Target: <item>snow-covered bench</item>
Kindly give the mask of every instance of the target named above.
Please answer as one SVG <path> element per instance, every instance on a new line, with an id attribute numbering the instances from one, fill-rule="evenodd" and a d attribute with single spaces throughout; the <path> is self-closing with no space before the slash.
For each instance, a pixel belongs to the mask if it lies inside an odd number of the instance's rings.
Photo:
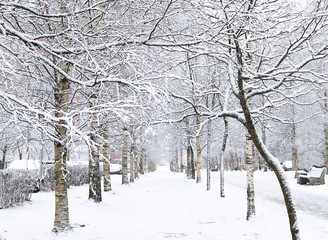
<path id="1" fill-rule="evenodd" d="M 321 168 L 317 167 L 312 167 L 308 174 L 306 175 L 300 175 L 297 180 L 297 183 L 299 184 L 320 185 L 325 184 L 325 177 L 327 169 L 324 167 Z"/>

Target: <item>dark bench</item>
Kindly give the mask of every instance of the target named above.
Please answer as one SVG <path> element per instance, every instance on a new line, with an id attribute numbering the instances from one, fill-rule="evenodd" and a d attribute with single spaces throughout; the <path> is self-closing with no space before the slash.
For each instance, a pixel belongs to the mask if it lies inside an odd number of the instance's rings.
<path id="1" fill-rule="evenodd" d="M 307 184 L 312 185 L 321 185 L 325 184 L 325 177 L 327 169 L 324 167 L 317 167 L 313 166 L 307 175 L 299 175 L 299 177 L 297 179 L 297 183 L 303 185 Z"/>

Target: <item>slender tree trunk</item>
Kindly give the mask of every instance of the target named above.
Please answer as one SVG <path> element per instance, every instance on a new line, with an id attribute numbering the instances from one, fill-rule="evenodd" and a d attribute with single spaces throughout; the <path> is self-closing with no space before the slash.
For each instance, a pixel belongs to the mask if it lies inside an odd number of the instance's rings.
<path id="1" fill-rule="evenodd" d="M 99 121 L 99 114 L 96 112 L 92 114 L 91 133 L 90 139 L 93 145 L 90 150 L 89 163 L 89 199 L 91 199 L 95 202 L 98 203 L 102 201 L 101 188 L 101 180 L 100 163 L 100 159 L 101 143 L 99 135 L 100 126 Z M 96 16 L 89 16 L 90 20 L 88 27 L 90 31 L 94 28 L 99 28 L 101 25 L 101 15 Z M 90 99 L 91 104 L 93 107 L 96 106 L 99 93 L 99 86 L 93 86 L 92 93 Z M 99 5 L 104 11 L 104 4 Z M 94 79 L 97 79 L 96 75 L 93 75 Z M 93 24 L 97 21 L 97 25 Z M 92 18 L 95 17 L 95 19 Z"/>
<path id="2" fill-rule="evenodd" d="M 101 145 L 100 141 L 99 132 L 100 127 L 99 126 L 99 122 L 98 113 L 93 113 L 92 117 L 90 138 L 92 142 L 93 146 L 90 146 L 89 149 L 90 153 L 89 154 L 89 199 L 91 199 L 95 202 L 98 203 L 102 201 L 101 188 L 101 182 L 100 163 L 99 165 L 100 157 L 100 145 Z M 97 104 L 98 90 L 96 87 L 94 87 L 90 98 L 91 105 L 94 106 Z"/>
<path id="3" fill-rule="evenodd" d="M 291 129 L 291 133 L 292 151 L 292 167 L 295 171 L 295 178 L 297 178 L 298 174 L 298 153 L 297 149 L 296 134 L 295 114 L 295 108 L 296 107 L 292 106 L 292 118 Z"/>
<path id="4" fill-rule="evenodd" d="M 324 124 L 325 143 L 325 166 L 328 170 L 328 124 L 326 121 Z M 327 172 L 328 174 L 328 171 Z"/>
<path id="5" fill-rule="evenodd" d="M 124 185 L 128 185 L 129 183 L 127 167 L 128 163 L 127 156 L 127 143 L 128 133 L 126 128 L 124 126 L 123 130 L 123 134 L 124 134 L 123 138 L 122 153 L 122 184 Z"/>
<path id="6" fill-rule="evenodd" d="M 23 154 L 23 152 L 21 148 L 18 148 L 19 156 L 19 160 L 22 160 Z"/>
<path id="7" fill-rule="evenodd" d="M 241 168 L 241 158 L 237 155 L 239 154 L 235 153 L 234 156 L 236 163 L 236 170 L 241 170 L 242 166 Z"/>
<path id="8" fill-rule="evenodd" d="M 224 134 L 222 142 L 222 145 L 220 153 L 220 195 L 221 197 L 225 197 L 224 188 L 224 154 L 225 152 L 228 135 L 228 122 L 224 116 L 224 125 L 225 127 Z"/>
<path id="9" fill-rule="evenodd" d="M 247 212 L 246 219 L 248 220 L 254 216 L 255 216 L 255 198 L 254 177 L 254 148 L 253 144 L 252 137 L 247 128 L 246 129 L 246 154 L 245 163 L 247 175 Z M 246 57 L 246 62 L 247 68 L 251 65 L 252 57 L 249 53 Z M 247 47 L 250 52 L 251 52 L 253 48 L 253 44 L 250 40 L 248 43 L 247 41 Z M 252 105 L 251 104 L 251 100 L 249 98 L 247 101 L 248 106 Z"/>
<path id="10" fill-rule="evenodd" d="M 134 133 L 132 130 L 131 135 L 131 141 L 130 158 L 130 182 L 134 182 L 135 176 L 135 164 L 134 166 L 135 158 L 135 142 Z"/>
<path id="11" fill-rule="evenodd" d="M 298 155 L 296 139 L 296 127 L 294 123 L 292 125 L 292 165 L 294 166 L 292 166 L 295 171 L 295 178 L 297 178 L 298 174 Z"/>
<path id="12" fill-rule="evenodd" d="M 148 156 L 146 155 L 144 155 L 144 171 L 145 173 L 148 172 Z"/>
<path id="13" fill-rule="evenodd" d="M 256 154 L 256 158 L 257 156 L 256 160 L 257 158 L 258 168 L 261 172 L 262 170 L 262 163 L 261 158 L 259 154 Z"/>
<path id="14" fill-rule="evenodd" d="M 291 191 L 286 177 L 282 168 L 277 159 L 274 158 L 263 143 L 259 138 L 256 131 L 246 104 L 242 99 L 241 102 L 246 119 L 246 123 L 247 127 L 251 133 L 253 141 L 255 145 L 261 154 L 264 159 L 273 170 L 277 178 L 281 188 L 284 197 L 286 209 L 288 214 L 289 220 L 290 229 L 293 240 L 300 240 L 298 224 L 296 211 L 291 194 Z"/>
<path id="15" fill-rule="evenodd" d="M 6 154 L 7 150 L 7 145 L 5 145 L 3 151 L 2 149 L 3 154 L 2 157 L 2 161 L 0 165 L 0 169 L 5 169 Z"/>
<path id="16" fill-rule="evenodd" d="M 181 145 L 180 150 L 180 172 L 183 172 L 184 167 L 183 162 L 183 149 Z"/>
<path id="17" fill-rule="evenodd" d="M 211 120 L 209 120 L 208 123 L 207 140 L 207 155 L 206 164 L 207 180 L 207 191 L 209 191 L 211 187 L 211 165 L 210 156 L 211 150 L 210 152 L 211 134 Z"/>
<path id="18" fill-rule="evenodd" d="M 55 215 L 54 226 L 53 231 L 57 232 L 60 231 L 64 231 L 70 229 L 69 217 L 68 198 L 67 189 L 68 185 L 67 181 L 68 177 L 68 174 L 66 166 L 67 156 L 67 123 L 64 119 L 68 110 L 70 86 L 69 82 L 63 75 L 59 76 L 59 81 L 56 88 L 54 90 L 54 98 L 56 111 L 54 115 L 58 118 L 62 118 L 55 124 L 56 131 L 58 134 L 57 138 L 54 142 L 55 164 L 54 168 L 55 184 Z M 66 74 L 69 70 L 69 67 L 67 63 L 61 63 L 61 68 Z"/>
<path id="19" fill-rule="evenodd" d="M 144 156 L 143 151 L 142 151 L 140 156 L 139 169 L 140 167 L 139 171 L 140 169 L 140 174 L 144 174 L 144 158 L 143 160 Z"/>
<path id="20" fill-rule="evenodd" d="M 102 151 L 103 159 L 103 166 L 104 184 L 104 191 L 107 192 L 112 190 L 111 182 L 110 169 L 110 162 L 109 147 L 108 138 L 108 134 L 104 133 L 103 136 L 104 141 L 103 148 L 103 153 Z"/>
<path id="21" fill-rule="evenodd" d="M 191 178 L 191 151 L 189 145 L 187 148 L 187 177 L 190 178 Z"/>
<path id="22" fill-rule="evenodd" d="M 247 214 L 246 219 L 248 220 L 255 215 L 255 200 L 254 179 L 254 172 L 253 149 L 253 145 L 252 138 L 247 129 L 246 138 L 246 162 L 245 160 L 247 175 Z"/>
<path id="23" fill-rule="evenodd" d="M 31 159 L 31 131 L 30 127 L 28 127 L 27 142 L 26 157 L 26 159 Z"/>
<path id="24" fill-rule="evenodd" d="M 196 183 L 200 183 L 202 181 L 201 176 L 201 156 L 200 139 L 200 117 L 198 114 L 197 117 L 196 121 L 197 127 L 196 142 L 197 160 L 196 168 L 197 174 Z"/>
<path id="25" fill-rule="evenodd" d="M 176 152 L 175 163 L 175 172 L 179 172 L 179 161 L 178 152 L 178 148 L 176 148 Z"/>
<path id="26" fill-rule="evenodd" d="M 262 131 L 262 140 L 264 145 L 266 145 L 267 138 L 266 134 L 266 130 L 265 126 L 264 115 L 263 117 L 263 124 L 261 129 Z M 268 166 L 265 160 L 263 163 L 264 167 L 263 165 L 264 169 L 264 172 L 267 172 L 268 168 Z M 264 100 L 264 96 L 262 96 L 262 106 L 266 105 L 265 104 Z"/>
<path id="27" fill-rule="evenodd" d="M 324 155 L 325 161 L 325 165 L 328 170 L 328 92 L 327 86 L 326 88 L 325 86 L 324 95 L 324 127 L 325 145 L 325 157 Z M 328 171 L 327 170 L 327 175 L 328 173 Z"/>
<path id="28" fill-rule="evenodd" d="M 135 158 L 134 159 L 134 165 L 135 175 L 135 179 L 139 178 L 139 174 L 138 163 L 138 156 L 134 153 Z"/>
<path id="29" fill-rule="evenodd" d="M 194 156 L 194 152 L 192 147 L 190 144 L 189 149 L 190 147 L 191 165 L 191 175 L 192 179 L 195 179 L 196 178 L 195 173 L 195 165 Z"/>
<path id="30" fill-rule="evenodd" d="M 234 166 L 235 158 L 237 162 L 237 157 L 236 159 L 233 153 L 231 153 L 230 158 L 230 171 L 233 171 L 234 170 Z"/>

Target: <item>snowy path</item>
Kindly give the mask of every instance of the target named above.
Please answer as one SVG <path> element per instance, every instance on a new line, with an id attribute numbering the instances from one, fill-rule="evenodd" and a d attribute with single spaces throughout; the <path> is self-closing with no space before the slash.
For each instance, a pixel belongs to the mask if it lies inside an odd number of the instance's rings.
<path id="1" fill-rule="evenodd" d="M 129 186 L 121 186 L 120 181 L 120 176 L 112 176 L 113 192 L 103 193 L 103 203 L 97 204 L 87 201 L 88 191 L 88 186 L 77 187 L 69 189 L 70 219 L 74 231 L 58 235 L 51 232 L 54 214 L 54 193 L 40 193 L 33 195 L 32 202 L 20 207 L 0 210 L 0 235 L 7 240 L 106 240 L 167 240 L 171 239 L 192 240 L 281 240 L 290 240 L 288 221 L 283 205 L 258 194 L 256 199 L 257 215 L 252 221 L 245 221 L 246 205 L 246 191 L 240 186 L 245 184 L 245 173 L 239 172 L 226 173 L 226 198 L 219 198 L 218 173 L 213 173 L 212 191 L 206 191 L 206 183 L 195 184 L 194 180 L 188 180 L 183 173 L 170 173 L 167 168 L 162 167 L 155 173 L 147 174 Z M 299 215 L 301 232 L 303 239 L 325 239 L 328 221 L 323 219 L 303 213 Z M 266 181 L 272 181 L 268 175 L 260 175 L 257 182 L 258 192 L 260 188 L 267 189 Z M 326 197 L 327 191 L 314 192 L 310 193 Z M 78 227 L 83 224 L 86 227 Z"/>
<path id="2" fill-rule="evenodd" d="M 328 220 L 328 206 L 327 201 L 328 197 L 327 190 L 327 185 L 318 186 L 298 185 L 297 181 L 294 177 L 294 172 L 286 172 L 289 179 L 294 201 L 298 211 L 303 211 L 308 214 Z M 277 203 L 284 204 L 283 197 L 279 186 L 276 178 L 272 172 L 265 173 L 261 172 L 255 172 L 255 186 L 256 196 L 259 196 L 263 198 Z M 227 183 L 238 187 L 241 189 L 245 189 L 245 177 L 239 173 L 235 174 L 232 172 L 228 172 L 226 178 Z M 328 177 L 326 181 L 328 184 Z"/>

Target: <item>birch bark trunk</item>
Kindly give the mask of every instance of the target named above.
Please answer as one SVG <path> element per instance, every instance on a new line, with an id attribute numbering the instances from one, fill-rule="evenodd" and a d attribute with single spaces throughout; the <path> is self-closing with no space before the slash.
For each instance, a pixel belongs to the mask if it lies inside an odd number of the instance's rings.
<path id="1" fill-rule="evenodd" d="M 225 152 L 228 135 L 228 122 L 226 118 L 224 116 L 224 125 L 225 127 L 224 134 L 222 142 L 222 145 L 220 153 L 220 195 L 221 197 L 225 197 L 224 188 L 224 154 Z"/>
<path id="2" fill-rule="evenodd" d="M 99 129 L 100 129 L 99 124 L 99 114 L 96 112 L 92 114 L 91 133 L 90 138 L 93 145 L 89 147 L 89 152 L 90 150 L 89 157 L 89 199 L 91 199 L 95 202 L 98 203 L 102 201 L 101 188 L 101 182 L 100 163 L 99 165 L 100 157 L 100 148 L 101 142 L 100 144 Z M 90 98 L 91 106 L 93 107 L 97 105 L 98 92 L 99 92 L 98 88 L 94 87 Z"/>
<path id="3" fill-rule="evenodd" d="M 255 216 L 255 198 L 254 177 L 254 149 L 253 144 L 252 137 L 247 128 L 246 131 L 246 157 L 245 161 L 247 176 L 247 209 L 246 220 L 248 220 Z M 252 58 L 250 52 L 248 56 L 246 62 L 247 67 L 251 64 Z M 247 45 L 248 50 L 251 52 L 253 49 L 252 42 L 248 42 Z M 247 105 L 249 106 L 251 105 L 251 101 L 249 98 L 247 101 Z"/>
<path id="4" fill-rule="evenodd" d="M 296 134 L 295 114 L 295 106 L 292 106 L 292 118 L 291 129 L 291 133 L 292 151 L 292 167 L 294 171 L 295 169 L 295 178 L 297 178 L 298 174 L 298 154 Z"/>
<path id="5" fill-rule="evenodd" d="M 183 172 L 184 167 L 183 162 L 183 150 L 181 145 L 180 150 L 180 172 Z"/>
<path id="6" fill-rule="evenodd" d="M 131 141 L 130 158 L 130 182 L 134 182 L 135 176 L 135 163 L 134 165 L 135 161 L 135 140 L 134 133 L 132 130 L 131 135 Z"/>
<path id="7" fill-rule="evenodd" d="M 143 160 L 144 156 L 143 151 L 142 151 L 140 156 L 139 167 L 140 174 L 144 174 L 144 158 Z"/>
<path id="8" fill-rule="evenodd" d="M 102 151 L 103 159 L 103 172 L 104 178 L 104 191 L 107 192 L 112 190 L 111 182 L 110 169 L 110 162 L 109 149 L 109 145 L 108 141 L 109 139 L 108 134 L 104 133 L 103 136 L 104 141 L 103 148 L 103 153 Z"/>
<path id="9" fill-rule="evenodd" d="M 191 178 L 191 154 L 189 145 L 188 144 L 187 151 L 187 177 L 190 178 Z"/>
<path id="10" fill-rule="evenodd" d="M 246 220 L 248 220 L 255 216 L 255 199 L 254 178 L 254 171 L 253 150 L 253 143 L 252 138 L 247 129 L 246 132 L 246 158 L 245 165 L 246 163 L 247 181 L 247 211 Z"/>
<path id="11" fill-rule="evenodd" d="M 200 183 L 202 181 L 201 176 L 201 156 L 200 139 L 200 118 L 198 114 L 197 115 L 196 123 L 197 125 L 196 144 L 197 159 L 196 166 L 197 175 L 196 179 L 196 183 Z"/>
<path id="12" fill-rule="evenodd" d="M 55 115 L 59 120 L 55 125 L 58 141 L 57 138 L 54 142 L 55 162 L 54 170 L 55 182 L 55 216 L 53 232 L 59 232 L 64 231 L 70 229 L 69 217 L 68 196 L 67 192 L 68 182 L 68 174 L 66 166 L 67 156 L 67 122 L 64 120 L 65 114 L 68 110 L 69 99 L 70 85 L 69 81 L 62 75 L 60 75 L 59 80 L 55 89 L 54 90 L 54 96 L 55 106 L 56 110 Z M 69 67 L 67 63 L 62 63 L 61 68 L 64 72 L 69 73 Z"/>
<path id="13" fill-rule="evenodd" d="M 179 161 L 178 152 L 178 148 L 176 148 L 176 152 L 175 163 L 175 172 L 179 172 Z"/>
<path id="14" fill-rule="evenodd" d="M 188 147 L 190 148 L 191 164 L 191 178 L 194 179 L 196 178 L 195 167 L 194 155 L 194 151 L 191 145 Z"/>
<path id="15" fill-rule="evenodd" d="M 210 152 L 211 140 L 211 120 L 209 120 L 208 123 L 207 140 L 207 156 L 206 163 L 207 181 L 207 191 L 209 191 L 211 187 L 211 165 L 210 156 L 211 150 Z"/>
<path id="16" fill-rule="evenodd" d="M 122 185 L 127 185 L 129 184 L 128 173 L 127 167 L 128 163 L 127 156 L 127 143 L 128 133 L 126 128 L 124 126 L 123 130 L 123 134 L 124 134 L 123 138 L 122 147 Z"/>

